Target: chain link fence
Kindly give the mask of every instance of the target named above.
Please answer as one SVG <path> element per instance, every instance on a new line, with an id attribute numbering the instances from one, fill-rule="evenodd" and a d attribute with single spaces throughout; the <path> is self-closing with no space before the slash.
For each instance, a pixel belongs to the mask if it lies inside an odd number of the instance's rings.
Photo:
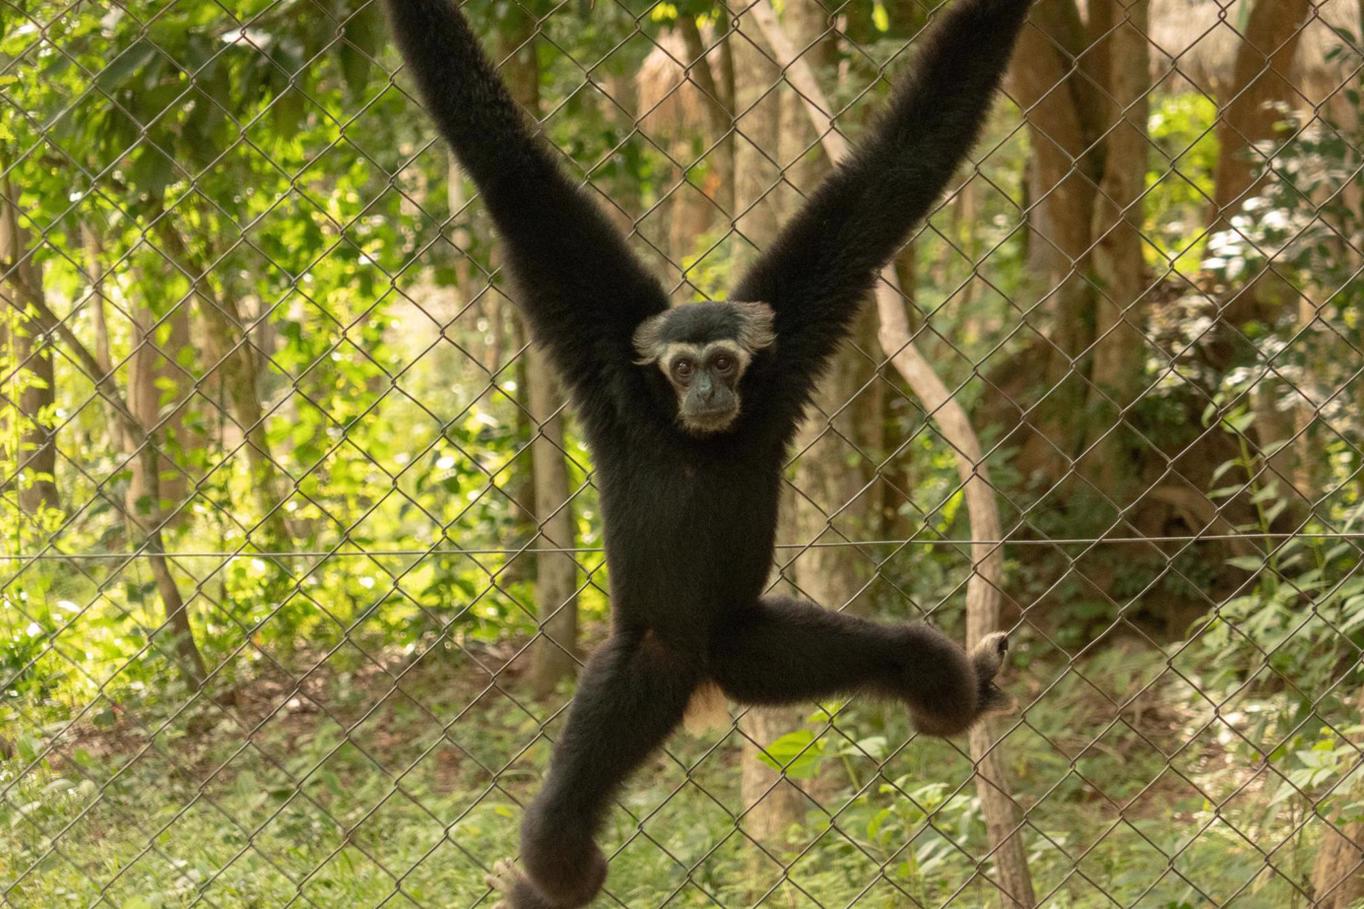
<path id="1" fill-rule="evenodd" d="M 591 463 L 566 403 L 520 323 L 480 201 L 416 105 L 373 0 L 119 1 L 0 0 L 0 526 L 0 906 L 493 906 L 486 872 L 515 853 L 517 817 L 542 776 L 581 661 L 607 629 L 608 597 Z M 1364 457 L 1361 7 L 1343 0 L 1039 0 L 982 143 L 892 267 L 821 388 L 789 461 L 774 581 L 833 609 L 934 622 L 961 639 L 1007 628 L 1017 712 L 957 743 L 915 737 L 900 710 L 860 699 L 732 715 L 713 728 L 680 733 L 622 794 L 603 837 L 612 871 L 599 906 L 1356 906 L 1364 897 L 1362 496 Z M 515 95 L 678 299 L 716 298 L 863 128 L 939 7 L 931 0 L 674 3 L 469 2 L 464 7 Z"/>

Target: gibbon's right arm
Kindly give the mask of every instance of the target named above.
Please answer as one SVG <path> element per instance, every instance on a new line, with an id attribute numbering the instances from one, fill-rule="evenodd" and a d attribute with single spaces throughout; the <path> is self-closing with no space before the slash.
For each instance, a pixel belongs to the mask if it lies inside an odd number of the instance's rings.
<path id="1" fill-rule="evenodd" d="M 607 218 L 556 165 L 552 151 L 534 132 L 479 45 L 454 0 L 384 0 L 400 50 L 419 87 L 421 97 L 441 133 L 479 189 L 504 244 L 507 261 L 518 284 L 519 297 L 537 340 L 547 346 L 564 380 L 581 389 L 591 388 L 605 378 L 602 371 L 631 364 L 631 336 L 640 322 L 666 308 L 667 298 L 655 279 L 647 273 Z"/>
<path id="2" fill-rule="evenodd" d="M 879 269 L 891 260 L 914 226 L 925 216 L 978 136 L 1032 0 L 953 0 L 923 37 L 913 65 L 899 81 L 883 114 L 849 157 L 827 177 L 738 284 L 731 298 L 769 303 L 775 314 L 774 324 L 788 397 L 798 404 L 850 326 Z"/>

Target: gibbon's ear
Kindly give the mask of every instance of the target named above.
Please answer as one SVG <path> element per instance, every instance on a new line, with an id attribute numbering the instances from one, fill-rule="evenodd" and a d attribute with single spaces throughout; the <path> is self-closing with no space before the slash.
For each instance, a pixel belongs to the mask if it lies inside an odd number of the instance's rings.
<path id="1" fill-rule="evenodd" d="M 661 355 L 665 347 L 662 337 L 662 328 L 670 311 L 666 310 L 643 321 L 636 329 L 633 335 L 632 342 L 637 356 L 636 365 L 644 366 L 656 363 Z"/>
<path id="2" fill-rule="evenodd" d="M 760 302 L 735 302 L 731 304 L 739 310 L 741 315 L 739 331 L 735 340 L 751 354 L 755 354 L 772 346 L 776 339 L 774 328 L 775 313 L 768 304 Z"/>
<path id="3" fill-rule="evenodd" d="M 638 365 L 650 365 L 658 362 L 666 353 L 670 344 L 691 336 L 693 343 L 703 344 L 721 340 L 730 340 L 742 347 L 750 356 L 772 346 L 775 340 L 774 311 L 766 303 L 729 301 L 721 303 L 685 304 L 665 310 L 644 320 L 633 332 L 632 342 L 637 358 L 634 362 Z M 669 320 L 676 320 L 669 331 Z"/>

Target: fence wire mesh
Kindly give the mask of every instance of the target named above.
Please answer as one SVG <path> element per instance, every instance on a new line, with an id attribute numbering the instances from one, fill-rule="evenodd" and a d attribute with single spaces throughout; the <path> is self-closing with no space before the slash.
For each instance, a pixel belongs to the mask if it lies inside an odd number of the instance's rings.
<path id="1" fill-rule="evenodd" d="M 565 400 L 520 323 L 481 202 L 420 111 L 373 0 L 248 0 L 244 2 L 0 0 L 0 523 L 0 904 L 8 906 L 480 906 L 498 902 L 484 875 L 516 850 L 517 817 L 542 776 L 584 655 L 606 635 L 609 601 L 591 461 Z M 1361 8 L 1344 0 L 1039 0 L 983 140 L 899 257 L 822 385 L 788 461 L 774 583 L 831 607 L 894 620 L 925 618 L 960 638 L 1009 629 L 1016 713 L 959 742 L 916 737 L 899 709 L 858 698 L 779 711 L 740 711 L 709 730 L 681 733 L 623 790 L 602 837 L 612 869 L 600 906 L 1354 906 L 1364 900 L 1363 647 L 1364 433 Z M 674 3 L 470 0 L 464 8 L 518 101 L 678 299 L 723 298 L 725 285 L 827 172 L 840 139 L 853 142 L 941 8 L 931 0 Z"/>

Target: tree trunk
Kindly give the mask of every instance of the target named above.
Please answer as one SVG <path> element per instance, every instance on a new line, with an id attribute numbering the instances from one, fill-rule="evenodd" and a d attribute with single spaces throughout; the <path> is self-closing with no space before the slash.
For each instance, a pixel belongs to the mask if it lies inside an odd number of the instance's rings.
<path id="1" fill-rule="evenodd" d="M 127 406 L 144 428 L 156 427 L 158 439 L 174 439 L 181 447 L 187 442 L 182 415 L 193 394 L 181 364 L 183 354 L 191 348 L 189 323 L 184 305 L 176 306 L 161 323 L 168 330 L 160 331 L 152 308 L 139 301 L 130 303 L 132 352 L 128 359 Z M 158 451 L 160 470 L 155 501 L 144 475 L 145 464 L 132 438 L 123 430 L 116 416 L 109 420 L 109 441 L 113 448 L 135 456 L 131 462 L 131 477 L 125 498 L 128 510 L 154 512 L 158 524 L 177 520 L 183 515 L 178 507 L 187 495 L 188 478 L 174 463 L 169 452 Z M 104 248 L 99 233 L 88 222 L 81 222 L 81 233 L 86 275 L 89 286 L 81 306 L 89 310 L 95 335 L 94 357 L 103 373 L 96 380 L 110 374 L 113 364 L 106 309 L 108 279 L 104 265 Z M 164 413 L 166 388 L 173 389 L 171 413 Z M 169 515 L 165 513 L 163 502 L 177 503 Z M 156 287 L 157 281 L 143 281 L 143 289 Z M 157 334 L 166 334 L 166 340 L 158 344 Z"/>
<path id="2" fill-rule="evenodd" d="M 1019 446 L 1018 465 L 1025 475 L 1039 473 L 1053 480 L 1067 473 L 1084 440 L 1084 421 L 1075 419 L 1087 398 L 1083 354 L 1094 338 L 1092 291 L 1087 281 L 1095 189 L 1100 176 L 1098 157 L 1089 151 L 1093 143 L 1093 130 L 1082 102 L 1088 80 L 1078 76 L 1066 54 L 1085 39 L 1073 0 L 1041 0 L 1031 13 L 1030 25 L 1023 29 L 1008 75 L 1008 91 L 1026 115 L 1031 153 L 1028 194 L 1035 202 L 1029 210 L 1030 266 L 1051 324 L 1037 357 L 1046 364 L 1037 386 L 1049 394 L 1034 413 L 1027 410 L 1037 392 L 1025 388 L 1016 433 L 1009 443 Z"/>
<path id="3" fill-rule="evenodd" d="M 482 319 L 483 344 L 477 358 L 489 380 L 486 396 L 488 407 L 502 407 L 504 397 L 513 403 L 514 442 L 519 450 L 531 441 L 530 421 L 523 403 L 527 392 L 526 357 L 518 355 L 506 373 L 502 372 L 507 351 L 519 352 L 523 345 L 521 324 L 515 309 L 497 287 L 486 287 L 485 271 L 475 267 L 472 224 L 478 212 L 468 208 L 464 173 L 453 151 L 447 150 L 447 200 L 455 282 L 452 305 L 447 318 L 458 321 L 476 314 Z M 492 482 L 509 503 L 514 530 L 511 539 L 521 542 L 533 539 L 539 531 L 535 522 L 533 452 L 519 453 Z M 534 554 L 509 553 L 499 575 L 505 586 L 529 580 L 535 569 Z M 437 368 L 462 369 L 470 365 L 469 355 L 448 345 L 437 348 Z"/>
<path id="4" fill-rule="evenodd" d="M 826 545 L 863 539 L 867 526 L 868 485 L 857 465 L 866 459 L 858 446 L 858 394 L 873 378 L 876 364 L 856 347 L 856 334 L 842 345 L 817 387 L 796 440 L 795 511 L 794 532 L 785 539 L 810 547 L 795 554 L 792 570 L 801 593 L 827 609 L 866 612 L 865 598 L 858 598 L 869 580 L 873 563 L 855 549 Z M 797 91 L 782 92 L 779 159 L 785 172 L 783 208 L 792 212 L 818 185 L 831 169 Z M 802 62 L 814 74 L 831 71 L 838 61 L 826 10 L 818 0 L 787 0 L 780 25 Z"/>
<path id="5" fill-rule="evenodd" d="M 876 297 L 882 349 L 913 391 L 954 452 L 963 486 L 973 538 L 980 541 L 971 545 L 973 569 L 967 592 L 967 644 L 971 645 L 998 627 L 1003 565 L 1002 529 L 995 495 L 985 467 L 982 447 L 965 411 L 913 344 L 904 297 L 899 292 L 894 268 L 887 267 L 877 285 Z M 994 884 L 1003 907 L 1032 908 L 1036 903 L 1021 835 L 1021 815 L 1011 793 L 999 751 L 986 724 L 979 724 L 970 734 L 970 750 L 976 765 L 976 780 L 999 878 Z M 771 12 L 768 0 L 762 0 L 749 10 L 762 29 L 787 78 L 805 102 L 807 113 L 831 161 L 841 161 L 851 150 L 840 135 L 828 128 L 826 112 L 830 107 L 807 63 L 793 54 L 790 42 Z"/>
<path id="6" fill-rule="evenodd" d="M 767 55 L 761 32 L 754 27 L 752 17 L 745 14 L 730 36 L 735 82 L 735 224 L 739 236 L 750 244 L 753 252 L 761 252 L 778 234 L 781 217 L 779 189 L 782 176 L 776 151 L 780 146 L 780 94 L 772 88 L 782 76 Z"/>
<path id="7" fill-rule="evenodd" d="M 1301 99 L 1291 77 L 1304 22 L 1314 13 L 1311 0 L 1255 0 L 1236 56 L 1231 83 L 1217 121 L 1217 132 L 1220 148 L 1215 170 L 1213 209 L 1210 214 L 1210 229 L 1224 229 L 1245 200 L 1254 194 L 1269 155 L 1254 146 L 1274 140 L 1277 125 L 1284 117 L 1282 108 Z M 1300 393 L 1273 376 L 1266 375 L 1257 390 L 1255 430 L 1260 451 L 1273 479 L 1295 507 L 1311 503 L 1312 491 L 1307 487 L 1294 494 L 1295 452 L 1308 446 L 1303 438 L 1293 439 L 1296 430 L 1291 412 L 1300 410 L 1303 404 Z M 1256 319 L 1274 320 L 1289 300 L 1299 298 L 1299 292 L 1270 269 L 1249 276 L 1223 309 L 1222 319 L 1226 326 L 1237 328 Z M 1278 397 L 1294 399 L 1284 410 L 1280 408 Z"/>
<path id="8" fill-rule="evenodd" d="M 717 26 L 715 46 L 708 52 L 694 16 L 683 15 L 678 18 L 678 28 L 684 42 L 689 62 L 689 75 L 701 91 L 709 125 L 709 134 L 706 145 L 714 147 L 707 157 L 713 169 L 713 200 L 727 219 L 733 217 L 735 193 L 735 146 L 734 133 L 733 62 L 729 50 L 728 18 L 721 21 L 723 28 Z"/>
<path id="9" fill-rule="evenodd" d="M 206 681 L 207 671 L 192 631 L 187 608 L 165 557 L 165 548 L 160 522 L 160 508 L 153 508 L 149 514 L 143 514 L 135 509 L 128 509 L 135 523 L 144 531 L 143 545 L 158 593 L 162 600 L 165 617 L 165 631 L 158 631 L 157 637 L 169 634 L 173 659 L 190 689 L 198 690 Z M 158 436 L 155 432 L 142 435 L 138 443 L 137 454 L 149 501 L 160 502 L 159 475 L 159 456 L 156 443 Z"/>
<path id="10" fill-rule="evenodd" d="M 1364 899 L 1364 820 L 1344 821 L 1338 817 L 1329 823 L 1314 863 L 1312 879 L 1314 909 L 1351 909 Z M 1357 761 L 1350 775 L 1355 777 L 1353 786 L 1348 778 L 1337 790 L 1337 797 L 1351 802 L 1358 798 L 1360 769 Z M 1357 713 L 1364 714 L 1364 691 L 1357 699 Z"/>
<path id="11" fill-rule="evenodd" d="M 538 547 L 571 549 L 574 544 L 573 514 L 563 436 L 563 398 L 549 365 L 541 353 L 528 351 L 528 402 L 530 414 L 539 427 L 532 447 L 535 513 L 539 524 Z M 541 638 L 537 643 L 531 667 L 532 690 L 538 697 L 551 694 L 560 680 L 573 677 L 577 661 L 577 566 L 573 553 L 540 551 L 536 555 L 536 594 Z"/>
<path id="12" fill-rule="evenodd" d="M 86 305 L 90 312 L 96 336 L 94 355 L 99 365 L 107 374 L 112 368 L 112 356 L 107 323 L 105 273 L 103 262 L 103 246 L 98 233 L 88 222 L 82 221 L 80 227 L 82 246 L 85 259 L 86 277 L 89 283 L 89 298 Z"/>
<path id="13" fill-rule="evenodd" d="M 110 375 L 100 367 L 98 360 L 78 339 L 70 325 L 57 318 L 47 305 L 40 289 L 29 284 L 19 275 L 12 285 L 19 300 L 35 313 L 35 322 L 43 331 L 62 338 L 72 358 L 91 380 L 122 426 L 123 431 L 132 443 L 147 480 L 148 498 L 155 503 L 160 498 L 156 432 L 141 425 Z M 147 559 L 165 611 L 164 630 L 158 629 L 156 637 L 171 636 L 172 658 L 188 685 L 196 690 L 202 686 L 207 676 L 205 665 L 194 638 L 186 606 L 167 562 L 160 523 L 154 515 L 148 517 L 109 496 L 111 503 L 121 510 L 130 526 L 141 532 L 143 554 Z"/>
<path id="14" fill-rule="evenodd" d="M 98 232 L 87 221 L 82 221 L 80 229 L 85 263 L 86 277 L 89 283 L 88 298 L 85 306 L 90 311 L 95 338 L 93 354 L 104 376 L 113 369 L 111 343 L 107 319 L 107 296 L 106 275 L 103 262 L 103 245 Z M 116 419 L 111 418 L 106 424 L 106 442 L 111 450 L 127 451 L 127 441 Z"/>
<path id="15" fill-rule="evenodd" d="M 968 582 L 966 610 L 968 648 L 999 627 L 1003 576 L 1003 534 L 995 493 L 989 478 L 980 441 L 966 413 L 912 342 L 901 294 L 885 280 L 877 289 L 877 309 L 881 320 L 881 345 L 952 449 L 963 486 L 973 539 L 972 552 L 972 574 Z M 976 785 L 994 856 L 999 881 L 993 882 L 1003 909 L 1031 909 L 1036 903 L 1025 848 L 1021 835 L 1022 815 L 1012 794 L 999 748 L 995 744 L 988 721 L 970 730 L 969 749 L 976 766 Z"/>
<path id="16" fill-rule="evenodd" d="M 575 540 L 573 514 L 564 443 L 564 398 L 547 357 L 534 343 L 525 352 L 526 405 L 536 426 L 532 446 L 534 512 L 539 531 L 536 546 L 541 549 L 572 548 Z M 537 552 L 536 557 L 536 592 L 539 635 L 532 652 L 530 667 L 531 687 L 536 696 L 550 695 L 561 680 L 573 677 L 577 663 L 577 564 L 572 552 Z M 536 22 L 519 11 L 501 33 L 501 74 L 515 100 L 527 111 L 535 115 L 539 108 L 539 72 L 535 49 Z"/>
<path id="17" fill-rule="evenodd" d="M 192 395 L 182 363 L 183 353 L 191 349 L 190 328 L 185 304 L 176 305 L 160 324 L 152 308 L 140 300 L 129 303 L 132 326 L 132 353 L 128 361 L 127 404 L 144 428 L 157 427 L 157 439 L 185 444 L 182 415 Z M 156 500 L 149 499 L 151 487 L 143 474 L 144 464 L 141 458 L 134 460 L 128 492 L 129 504 L 140 509 L 145 499 L 159 520 L 176 521 L 180 516 L 180 507 L 187 492 L 187 478 L 173 460 L 174 450 L 158 451 L 159 478 L 156 486 L 158 493 Z M 133 454 L 132 441 L 124 438 L 124 450 Z M 155 278 L 142 282 L 145 288 L 155 287 Z M 171 503 L 168 514 L 164 503 Z"/>
<path id="18" fill-rule="evenodd" d="M 168 255 L 190 284 L 190 295 L 196 302 L 201 325 L 201 335 L 210 368 L 201 381 L 206 382 L 217 375 L 226 394 L 230 413 L 243 435 L 245 453 L 252 487 L 261 513 L 261 523 L 269 538 L 266 548 L 288 550 L 292 544 L 292 536 L 287 526 L 283 507 L 291 492 L 286 486 L 287 478 L 272 456 L 259 395 L 259 368 L 247 330 L 236 303 L 230 294 L 217 294 L 211 286 L 207 267 L 191 250 L 167 214 L 156 220 L 156 229 Z"/>
<path id="19" fill-rule="evenodd" d="M 659 127 L 657 141 L 667 141 L 669 159 L 678 163 L 662 183 L 663 196 L 643 218 L 666 217 L 669 229 L 665 253 L 670 267 L 667 281 L 687 283 L 689 276 L 688 260 L 705 247 L 698 244 L 718 220 L 728 222 L 733 212 L 734 147 L 732 97 L 721 88 L 727 27 L 720 22 L 714 30 L 720 42 L 710 47 L 694 16 L 681 13 L 661 49 L 677 63 L 671 74 L 656 70 L 639 76 L 632 84 L 648 95 L 645 128 Z M 701 112 L 701 123 L 688 116 L 694 110 Z"/>
<path id="20" fill-rule="evenodd" d="M 158 420 L 160 391 L 157 386 L 157 370 L 161 357 L 155 342 L 155 315 L 144 305 L 135 302 L 131 307 L 132 330 L 131 334 L 132 352 L 128 362 L 127 401 L 129 408 L 143 427 L 155 426 Z M 136 442 L 125 435 L 125 451 L 135 456 L 132 462 L 131 478 L 126 493 L 128 504 L 131 510 L 156 523 L 162 520 L 163 504 L 160 497 L 159 482 L 152 485 L 145 473 L 146 464 L 155 464 L 160 475 L 163 471 L 160 454 L 149 462 L 137 455 Z M 150 493 L 155 484 L 158 491 L 154 499 Z"/>
<path id="21" fill-rule="evenodd" d="M 1144 298 L 1148 282 L 1143 258 L 1142 205 L 1150 145 L 1147 135 L 1149 73 L 1148 2 L 1136 0 L 1125 5 L 1117 0 L 1091 0 L 1090 18 L 1105 20 L 1104 37 L 1095 45 L 1108 69 L 1102 84 L 1106 86 L 1104 169 L 1098 192 L 1094 198 L 1092 269 L 1098 287 L 1095 296 L 1095 341 L 1092 359 L 1088 449 L 1081 468 L 1100 491 L 1121 506 L 1128 506 L 1138 472 L 1141 441 L 1125 427 L 1126 411 L 1140 395 L 1148 346 L 1143 329 Z"/>
<path id="22" fill-rule="evenodd" d="M 753 28 L 751 16 L 745 15 L 731 37 L 735 80 L 736 142 L 736 181 L 735 198 L 736 224 L 739 234 L 758 251 L 765 249 L 778 235 L 781 217 L 780 179 L 781 111 L 780 94 L 771 88 L 781 78 L 763 46 L 761 33 Z M 780 854 L 785 844 L 785 832 L 799 817 L 803 798 L 794 786 L 758 758 L 763 747 L 801 726 L 802 716 L 800 709 L 748 709 L 739 725 L 746 739 L 742 763 L 741 794 L 744 832 L 759 846 L 750 852 L 754 867 L 751 892 L 759 895 L 767 886 L 759 875 L 771 862 L 766 853 Z M 779 533 L 791 540 L 795 521 L 793 498 L 788 491 L 783 497 Z"/>
<path id="23" fill-rule="evenodd" d="M 1271 138 L 1282 115 L 1277 107 L 1296 98 L 1297 94 L 1290 77 L 1304 22 L 1312 12 L 1311 0 L 1255 0 L 1235 61 L 1229 96 L 1219 113 L 1217 131 L 1220 147 L 1215 176 L 1213 228 L 1222 226 L 1254 188 L 1257 174 L 1266 158 L 1251 149 L 1254 144 Z"/>
<path id="24" fill-rule="evenodd" d="M 452 248 L 453 270 L 455 277 L 455 302 L 450 318 L 458 318 L 467 314 L 473 299 L 473 284 L 475 280 L 475 271 L 471 264 L 473 237 L 470 227 L 471 214 L 466 196 L 463 171 L 453 151 L 447 149 L 447 205 L 450 222 L 449 241 Z M 485 323 L 483 333 L 485 342 L 480 351 L 480 364 L 489 375 L 495 374 L 500 364 L 502 354 L 499 305 L 502 301 L 500 295 L 492 292 L 483 294 L 479 302 L 479 309 Z"/>
<path id="25" fill-rule="evenodd" d="M 35 516 L 44 510 L 60 507 L 55 478 L 57 449 L 54 429 L 55 379 L 50 344 L 29 312 L 22 295 L 16 287 L 5 294 L 9 301 L 8 335 L 18 392 L 9 394 L 11 400 L 17 399 L 17 450 L 11 452 L 13 463 L 19 470 L 15 479 L 20 507 L 26 515 Z M 7 175 L 0 184 L 0 268 L 12 271 L 5 277 L 10 285 L 23 284 L 41 296 L 43 289 L 41 269 L 29 254 L 29 237 L 19 222 L 17 190 Z"/>
<path id="26" fill-rule="evenodd" d="M 508 465 L 508 474 L 502 487 L 513 509 L 514 525 L 514 539 L 534 545 L 539 532 L 535 499 L 535 455 L 534 442 L 538 428 L 529 410 L 530 367 L 533 361 L 538 369 L 544 359 L 527 346 L 527 328 L 512 302 L 502 295 L 500 288 L 495 290 L 502 299 L 499 305 L 506 316 L 503 325 L 508 350 L 516 352 L 509 366 L 516 383 L 514 414 L 514 437 L 518 453 Z M 519 555 L 512 554 L 504 569 L 504 578 L 509 583 L 532 580 L 538 570 L 534 552 L 527 552 Z"/>
<path id="27" fill-rule="evenodd" d="M 867 431 L 876 435 L 879 467 L 874 471 L 878 516 L 875 538 L 885 540 L 909 539 L 920 527 L 912 502 L 915 479 L 913 459 L 909 454 L 911 441 L 918 432 L 917 422 L 921 407 L 912 398 L 912 393 L 892 363 L 884 362 L 880 368 L 879 395 L 884 398 L 876 429 Z M 895 269 L 900 287 L 913 289 L 917 286 L 914 243 L 910 243 L 896 262 Z M 869 310 L 868 350 L 880 350 L 878 316 L 874 307 Z M 906 307 L 906 315 L 912 317 L 912 308 Z M 918 327 L 911 322 L 911 332 Z"/>
<path id="28" fill-rule="evenodd" d="M 1339 829 L 1333 825 L 1329 828 L 1320 847 L 1313 869 L 1314 909 L 1354 909 L 1364 897 L 1364 822 L 1354 821 L 1343 824 Z"/>

